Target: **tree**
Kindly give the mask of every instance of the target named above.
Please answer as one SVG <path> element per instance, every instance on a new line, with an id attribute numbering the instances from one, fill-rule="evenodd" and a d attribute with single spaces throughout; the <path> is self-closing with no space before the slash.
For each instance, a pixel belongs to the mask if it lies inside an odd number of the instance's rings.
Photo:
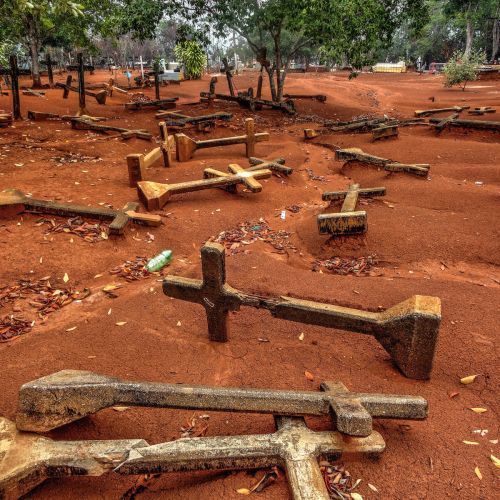
<path id="1" fill-rule="evenodd" d="M 424 0 L 269 0 L 265 1 L 257 0 L 125 0 L 124 16 L 129 18 L 145 7 L 156 14 L 145 21 L 142 15 L 127 24 L 140 38 L 153 36 L 153 27 L 163 14 L 180 17 L 205 33 L 213 32 L 218 35 L 226 37 L 234 31 L 245 40 L 268 75 L 273 100 L 281 100 L 287 71 L 292 60 L 304 47 L 324 45 L 332 56 L 339 59 L 347 57 L 353 65 L 359 66 L 373 61 L 376 47 L 390 43 L 393 31 L 403 19 L 419 20 L 424 17 Z"/>
<path id="2" fill-rule="evenodd" d="M 186 40 L 178 43 L 175 47 L 175 53 L 177 60 L 183 64 L 186 78 L 191 79 L 199 79 L 203 74 L 207 61 L 206 54 L 200 44 L 195 41 L 190 40 Z"/>
<path id="3" fill-rule="evenodd" d="M 445 79 L 444 83 L 445 87 L 451 87 L 457 84 L 464 91 L 468 82 L 476 80 L 479 67 L 484 62 L 484 54 L 480 52 L 475 52 L 473 51 L 469 53 L 455 53 L 446 65 L 444 69 Z"/>

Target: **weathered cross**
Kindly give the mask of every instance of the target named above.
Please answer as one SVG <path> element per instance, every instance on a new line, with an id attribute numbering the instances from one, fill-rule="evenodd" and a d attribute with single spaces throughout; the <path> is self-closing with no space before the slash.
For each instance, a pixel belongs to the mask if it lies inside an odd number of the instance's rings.
<path id="1" fill-rule="evenodd" d="M 399 128 L 397 124 L 382 124 L 372 129 L 372 137 L 373 141 L 375 141 L 384 138 L 393 137 L 397 137 L 399 134 Z"/>
<path id="2" fill-rule="evenodd" d="M 286 470 L 289 486 L 294 500 L 326 500 L 330 499 L 318 461 L 319 457 L 325 456 L 334 459 L 344 456 L 348 458 L 354 455 L 367 454 L 375 458 L 385 450 L 385 443 L 380 433 L 374 432 L 369 436 L 361 438 L 348 438 L 339 433 L 330 431 L 316 432 L 308 428 L 303 418 L 279 416 L 274 418 L 277 429 L 275 433 L 269 434 L 216 437 L 189 438 L 131 450 L 126 460 L 114 470 L 122 474 L 139 474 L 202 470 L 239 470 L 281 466 Z"/>
<path id="3" fill-rule="evenodd" d="M 255 143 L 269 140 L 269 135 L 267 132 L 261 133 L 254 133 L 254 120 L 250 118 L 245 119 L 246 135 L 198 141 L 194 140 L 182 133 L 175 135 L 177 160 L 181 162 L 188 161 L 193 155 L 196 150 L 201 149 L 239 144 L 245 144 L 246 148 L 246 156 L 250 157 L 255 155 Z"/>
<path id="4" fill-rule="evenodd" d="M 338 149 L 335 153 L 337 160 L 349 162 L 354 161 L 370 164 L 380 167 L 389 172 L 405 172 L 415 174 L 415 175 L 427 177 L 430 168 L 430 164 L 404 164 L 392 161 L 392 160 L 371 155 L 366 153 L 359 148 L 348 148 L 346 149 Z"/>
<path id="5" fill-rule="evenodd" d="M 486 107 L 477 107 L 470 111 L 468 111 L 468 114 L 475 115 L 483 115 L 489 113 L 496 113 L 496 109 L 493 108 L 489 106 L 484 106 Z"/>
<path id="6" fill-rule="evenodd" d="M 72 80 L 72 75 L 68 75 L 66 80 L 66 84 L 61 83 L 59 82 L 55 84 L 56 87 L 64 89 L 63 96 L 64 99 L 68 98 L 70 91 L 79 92 L 79 88 L 71 86 Z M 106 89 L 98 92 L 95 92 L 84 89 L 84 94 L 95 98 L 97 103 L 103 105 L 106 103 L 107 93 Z"/>
<path id="7" fill-rule="evenodd" d="M 117 405 L 214 411 L 243 412 L 295 416 L 331 416 L 336 431 L 353 436 L 369 436 L 373 431 L 372 418 L 390 418 L 419 420 L 427 418 L 427 401 L 419 396 L 360 393 L 351 392 L 340 382 L 323 382 L 320 387 L 323 392 L 199 386 L 132 381 L 97 374 L 92 372 L 75 370 L 64 370 L 27 383 L 22 386 L 19 393 L 19 403 L 16 421 L 18 429 L 27 431 L 46 432 L 88 416 L 103 409 Z"/>
<path id="8" fill-rule="evenodd" d="M 14 423 L 0 416 L 0 498 L 8 500 L 18 498 L 24 495 L 47 479 L 71 476 L 100 476 L 112 470 L 126 459 L 130 450 L 138 447 L 142 449 L 148 446 L 147 442 L 141 439 L 136 439 L 89 441 L 56 441 L 33 433 L 19 432 Z"/>
<path id="9" fill-rule="evenodd" d="M 415 116 L 418 117 L 422 117 L 440 113 L 448 111 L 458 112 L 459 113 L 463 111 L 464 110 L 470 109 L 470 106 L 454 106 L 452 107 L 435 109 L 423 110 L 416 110 L 415 112 Z"/>
<path id="10" fill-rule="evenodd" d="M 231 120 L 233 116 L 231 113 L 221 112 L 206 115 L 190 116 L 176 112 L 166 111 L 160 111 L 154 116 L 158 119 L 164 119 L 167 126 L 181 128 L 187 125 L 201 125 L 203 126 L 207 124 L 214 125 L 217 120 L 222 120 L 226 121 Z"/>
<path id="11" fill-rule="evenodd" d="M 176 107 L 176 102 L 178 99 L 178 97 L 171 98 L 159 99 L 152 101 L 141 101 L 125 103 L 125 109 L 130 110 L 139 110 L 143 108 L 151 108 L 168 109 L 172 109 Z"/>
<path id="12" fill-rule="evenodd" d="M 50 214 L 65 217 L 86 217 L 101 220 L 112 220 L 109 229 L 111 234 L 122 234 L 126 225 L 130 222 L 151 226 L 157 226 L 161 225 L 161 217 L 157 215 L 138 213 L 139 204 L 135 202 L 128 202 L 122 210 L 114 210 L 108 208 L 56 203 L 57 202 L 30 198 L 20 191 L 13 189 L 7 189 L 0 192 L 0 218 L 5 217 L 11 217 L 24 212 Z"/>
<path id="13" fill-rule="evenodd" d="M 251 167 L 246 169 L 248 171 L 256 170 L 258 168 L 266 168 L 270 170 L 274 173 L 282 174 L 287 176 L 293 174 L 293 168 L 284 166 L 285 162 L 285 158 L 276 158 L 273 160 L 266 160 L 254 157 L 250 157 L 249 160 Z"/>
<path id="14" fill-rule="evenodd" d="M 451 126 L 476 129 L 484 130 L 485 129 L 500 131 L 500 121 L 475 120 L 459 119 L 452 119 L 446 124 Z M 432 118 L 428 120 L 432 124 L 437 124 L 442 120 L 438 118 Z"/>
<path id="15" fill-rule="evenodd" d="M 133 137 L 150 141 L 153 135 L 144 129 L 130 129 L 109 125 L 95 123 L 83 117 L 73 117 L 70 121 L 73 129 L 80 130 L 88 130 L 106 133 L 104 132 L 112 131 L 119 132 L 121 137 L 124 139 L 129 139 Z"/>
<path id="16" fill-rule="evenodd" d="M 129 183 L 130 187 L 136 187 L 139 181 L 145 180 L 146 173 L 146 169 L 153 165 L 162 157 L 165 168 L 172 166 L 172 158 L 174 147 L 174 138 L 168 134 L 168 130 L 164 121 L 159 123 L 161 143 L 159 147 L 155 148 L 146 154 L 130 154 L 126 156 L 129 176 Z"/>
<path id="17" fill-rule="evenodd" d="M 360 234 L 367 232 L 367 216 L 366 211 L 356 211 L 355 208 L 359 197 L 385 196 L 386 192 L 385 187 L 369 188 L 360 189 L 359 184 L 351 184 L 346 191 L 327 192 L 323 193 L 322 198 L 325 201 L 333 201 L 344 200 L 340 213 L 326 213 L 318 215 L 317 220 L 319 232 L 323 234 L 327 233 L 333 235 Z"/>
<path id="18" fill-rule="evenodd" d="M 266 169 L 261 169 L 249 172 L 236 165 L 232 164 L 228 169 L 233 173 L 229 174 L 212 169 L 205 169 L 205 179 L 190 181 L 174 184 L 165 184 L 148 181 L 141 181 L 137 183 L 138 194 L 141 201 L 146 207 L 149 210 L 161 209 L 169 200 L 171 195 L 216 188 L 226 188 L 235 187 L 239 184 L 243 184 L 248 189 L 253 192 L 260 192 L 263 186 L 255 180 L 258 179 L 269 178 L 272 174 L 270 170 Z"/>
<path id="19" fill-rule="evenodd" d="M 210 340 L 224 342 L 228 340 L 228 312 L 238 310 L 241 305 L 268 309 L 274 317 L 309 324 L 367 334 L 375 337 L 390 355 L 397 366 L 408 377 L 418 379 L 426 379 L 430 377 L 437 340 L 441 315 L 439 298 L 416 295 L 382 312 L 371 312 L 283 296 L 270 298 L 245 293 L 233 288 L 226 283 L 225 268 L 225 251 L 223 246 L 209 241 L 201 248 L 201 253 L 203 280 L 187 278 L 170 275 L 163 280 L 163 291 L 168 296 L 197 303 L 203 305 L 207 314 L 208 330 Z"/>

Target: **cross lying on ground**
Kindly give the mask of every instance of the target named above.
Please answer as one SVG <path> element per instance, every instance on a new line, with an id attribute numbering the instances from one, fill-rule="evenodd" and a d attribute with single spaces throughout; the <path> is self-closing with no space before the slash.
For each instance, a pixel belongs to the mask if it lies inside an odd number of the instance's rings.
<path id="1" fill-rule="evenodd" d="M 24 495 L 47 479 L 71 476 L 100 476 L 110 471 L 127 459 L 130 450 L 137 447 L 143 448 L 148 446 L 147 442 L 141 439 L 106 440 L 92 441 L 56 441 L 33 433 L 19 432 L 14 423 L 0 416 L 0 498 L 8 500 L 18 498 Z"/>
<path id="2" fill-rule="evenodd" d="M 232 119 L 233 115 L 230 113 L 221 112 L 207 115 L 195 116 L 188 116 L 176 112 L 162 111 L 155 114 L 156 118 L 165 120 L 166 125 L 170 127 L 181 128 L 185 127 L 187 125 L 196 125 L 200 131 L 204 131 L 207 127 L 212 128 L 215 126 L 217 120 L 222 120 L 227 121 Z"/>
<path id="3" fill-rule="evenodd" d="M 196 150 L 201 149 L 239 144 L 245 144 L 246 148 L 246 156 L 250 157 L 255 155 L 255 143 L 269 140 L 269 135 L 267 132 L 261 133 L 254 133 L 254 120 L 248 117 L 245 121 L 246 131 L 245 135 L 198 141 L 194 140 L 182 133 L 175 135 L 177 161 L 182 162 L 189 161 Z"/>
<path id="4" fill-rule="evenodd" d="M 139 110 L 143 108 L 150 108 L 171 109 L 175 108 L 178 97 L 170 98 L 160 99 L 152 101 L 142 101 L 125 103 L 125 109 L 130 110 Z"/>
<path id="5" fill-rule="evenodd" d="M 152 134 L 143 129 L 128 129 L 110 125 L 98 124 L 82 117 L 71 118 L 71 125 L 73 129 L 80 130 L 88 130 L 106 133 L 104 132 L 113 131 L 118 132 L 123 139 L 129 139 L 133 137 L 136 137 L 140 139 L 148 140 L 148 141 L 152 139 Z"/>
<path id="6" fill-rule="evenodd" d="M 145 180 L 146 174 L 146 169 L 150 167 L 162 157 L 165 167 L 170 167 L 172 164 L 173 159 L 172 159 L 174 147 L 174 138 L 168 134 L 168 130 L 164 122 L 160 122 L 159 124 L 161 143 L 159 147 L 155 148 L 146 154 L 130 154 L 126 156 L 129 176 L 129 183 L 130 187 L 136 187 L 138 182 Z"/>
<path id="7" fill-rule="evenodd" d="M 430 164 L 404 164 L 392 161 L 392 160 L 371 155 L 364 152 L 359 148 L 348 148 L 346 149 L 340 149 L 336 150 L 335 155 L 337 160 L 343 160 L 347 162 L 354 161 L 371 164 L 380 167 L 389 172 L 405 172 L 427 177 L 430 169 Z"/>
<path id="8" fill-rule="evenodd" d="M 135 202 L 128 202 L 122 210 L 116 210 L 100 207 L 92 207 L 68 204 L 63 204 L 55 202 L 31 198 L 27 196 L 19 190 L 11 189 L 0 191 L 0 218 L 5 217 L 11 217 L 24 212 L 55 215 L 65 217 L 84 217 L 101 220 L 112 220 L 109 228 L 110 234 L 123 234 L 124 229 L 129 222 L 151 226 L 157 226 L 161 225 L 161 217 L 157 215 L 138 213 L 139 204 Z"/>
<path id="9" fill-rule="evenodd" d="M 64 89 L 63 96 L 64 99 L 67 99 L 70 91 L 79 92 L 78 88 L 71 86 L 72 80 L 72 74 L 67 76 L 66 84 L 60 83 L 61 82 L 56 83 L 56 87 Z M 101 105 L 105 105 L 107 96 L 107 91 L 103 90 L 99 92 L 93 92 L 86 89 L 84 94 L 95 98 L 97 103 Z"/>
<path id="10" fill-rule="evenodd" d="M 496 109 L 493 108 L 489 106 L 485 106 L 487 107 L 477 107 L 473 109 L 475 110 L 468 111 L 468 114 L 475 115 L 483 115 L 489 113 L 496 113 Z"/>
<path id="11" fill-rule="evenodd" d="M 226 283 L 225 252 L 223 245 L 208 241 L 201 250 L 203 280 L 193 279 L 170 275 L 165 278 L 163 284 L 163 291 L 168 296 L 204 305 L 207 318 L 209 340 L 223 342 L 228 340 L 228 312 L 239 310 L 242 305 L 251 307 L 268 309 L 274 317 L 314 325 L 362 333 L 374 336 L 388 352 L 399 369 L 408 377 L 418 379 L 426 379 L 430 377 L 437 340 L 441 316 L 439 298 L 416 295 L 382 312 L 371 312 L 289 297 L 265 297 L 254 295 L 236 290 Z"/>
<path id="12" fill-rule="evenodd" d="M 367 216 L 366 211 L 356 211 L 355 208 L 359 197 L 385 196 L 386 192 L 386 187 L 381 187 L 360 189 L 359 184 L 351 184 L 347 191 L 325 192 L 322 196 L 323 201 L 332 201 L 330 202 L 344 199 L 340 213 L 326 213 L 318 215 L 317 221 L 320 234 L 328 233 L 335 236 L 353 234 L 361 234 L 367 232 Z"/>
<path id="13" fill-rule="evenodd" d="M 445 124 L 449 126 L 468 128 L 484 130 L 485 129 L 497 131 L 500 131 L 500 121 L 473 120 L 461 119 L 451 119 Z M 432 124 L 439 124 L 442 119 L 436 118 L 432 118 L 428 121 Z"/>
<path id="14" fill-rule="evenodd" d="M 423 117 L 448 111 L 458 112 L 459 113 L 463 111 L 464 110 L 470 109 L 470 106 L 452 106 L 454 107 L 442 108 L 438 109 L 420 110 L 416 110 L 415 112 L 415 116 L 418 117 Z"/>
<path id="15" fill-rule="evenodd" d="M 369 436 L 373 430 L 372 418 L 387 418 L 421 420 L 427 417 L 427 400 L 418 396 L 350 392 L 341 382 L 323 382 L 320 389 L 324 392 L 246 388 L 217 387 L 124 380 L 87 371 L 73 370 L 64 370 L 24 384 L 19 391 L 19 401 L 16 423 L 19 430 L 39 432 L 47 432 L 113 406 L 133 406 L 212 411 L 260 413 L 265 414 L 297 416 L 332 416 L 332 429 L 351 436 L 364 437 Z"/>
<path id="16" fill-rule="evenodd" d="M 255 193 L 262 191 L 262 185 L 255 180 L 258 179 L 269 178 L 272 174 L 269 169 L 261 169 L 253 171 L 247 171 L 234 164 L 229 165 L 230 175 L 213 169 L 205 169 L 205 179 L 184 182 L 175 184 L 165 184 L 148 181 L 141 181 L 137 183 L 138 194 L 141 201 L 149 211 L 162 208 L 169 200 L 171 195 L 216 188 L 226 188 L 234 193 L 236 185 L 243 184 L 250 191 Z"/>
<path id="17" fill-rule="evenodd" d="M 285 166 L 285 158 L 276 158 L 273 160 L 266 160 L 254 157 L 249 157 L 248 159 L 251 166 L 245 170 L 252 171 L 265 168 L 270 170 L 276 174 L 282 174 L 289 177 L 293 172 L 293 168 Z"/>
<path id="18" fill-rule="evenodd" d="M 358 455 L 367 455 L 373 458 L 381 454 L 385 448 L 385 443 L 381 435 L 374 431 L 369 437 L 359 438 L 347 438 L 338 433 L 330 431 L 313 431 L 307 427 L 305 420 L 300 417 L 277 416 L 275 420 L 277 430 L 272 434 L 188 438 L 131 450 L 126 460 L 114 470 L 121 474 L 140 474 L 203 470 L 242 470 L 280 466 L 285 469 L 291 493 L 294 500 L 329 500 L 330 498 L 318 461 L 321 456 L 336 459 L 342 456 L 348 459 Z"/>

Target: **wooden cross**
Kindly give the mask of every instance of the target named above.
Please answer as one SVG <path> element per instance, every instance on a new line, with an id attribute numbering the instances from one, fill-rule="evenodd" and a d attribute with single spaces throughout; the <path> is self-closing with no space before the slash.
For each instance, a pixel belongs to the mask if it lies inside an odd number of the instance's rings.
<path id="1" fill-rule="evenodd" d="M 100 476 L 109 472 L 126 459 L 130 450 L 138 447 L 143 448 L 149 444 L 141 439 L 134 439 L 89 441 L 55 441 L 49 438 L 35 434 L 17 431 L 15 424 L 6 418 L 0 417 L 0 499 L 16 499 L 27 494 L 31 490 L 49 478 L 59 478 L 73 476 Z"/>
<path id="2" fill-rule="evenodd" d="M 468 111 L 468 114 L 475 115 L 483 115 L 489 113 L 496 113 L 496 109 L 493 108 L 489 106 L 485 106 L 487 107 L 477 107 L 473 109 L 475 110 Z"/>
<path id="3" fill-rule="evenodd" d="M 360 437 L 368 437 L 373 431 L 373 418 L 423 420 L 428 415 L 428 402 L 420 396 L 351 392 L 340 381 L 320 383 L 321 392 L 314 391 L 278 390 L 258 388 L 219 387 L 124 380 L 87 371 L 73 370 L 63 370 L 24 384 L 20 389 L 16 425 L 19 430 L 39 432 L 47 432 L 81 419 L 113 406 L 123 406 L 168 408 L 226 412 L 247 412 L 278 415 L 301 416 L 332 416 L 332 428 L 344 434 Z M 56 402 L 53 394 L 58 394 Z"/>
<path id="4" fill-rule="evenodd" d="M 217 120 L 222 120 L 227 121 L 232 119 L 233 115 L 230 113 L 220 112 L 208 115 L 194 116 L 194 117 L 175 112 L 167 111 L 162 111 L 155 114 L 156 119 L 165 119 L 166 126 L 172 127 L 181 128 L 187 125 L 196 125 L 199 130 L 205 130 L 207 126 L 214 127 Z"/>
<path id="5" fill-rule="evenodd" d="M 254 120 L 250 118 L 245 119 L 246 135 L 198 141 L 194 140 L 182 133 L 175 135 L 177 160 L 181 162 L 189 161 L 196 150 L 215 147 L 219 147 L 237 144 L 245 144 L 246 148 L 246 156 L 250 157 L 255 155 L 255 143 L 269 140 L 269 135 L 267 132 L 261 133 L 254 133 Z"/>
<path id="6" fill-rule="evenodd" d="M 370 188 L 360 189 L 359 184 L 351 184 L 347 191 L 327 192 L 323 193 L 322 199 L 325 201 L 331 201 L 344 200 L 340 213 L 327 213 L 318 215 L 317 219 L 318 227 L 320 234 L 328 233 L 335 236 L 346 235 L 361 234 L 367 232 L 367 216 L 366 211 L 356 211 L 355 209 L 359 197 L 385 196 L 386 192 L 385 187 Z"/>
<path id="7" fill-rule="evenodd" d="M 83 117 L 74 117 L 70 118 L 72 128 L 76 130 L 88 130 L 106 133 L 104 132 L 112 131 L 119 132 L 122 139 L 129 139 L 133 137 L 150 141 L 153 137 L 151 133 L 144 129 L 130 129 L 109 125 L 95 123 L 86 117 L 82 116 Z"/>
<path id="8" fill-rule="evenodd" d="M 368 154 L 363 151 L 359 148 L 349 148 L 345 149 L 340 149 L 336 150 L 335 155 L 337 160 L 342 160 L 347 162 L 352 161 L 374 165 L 380 167 L 389 172 L 404 172 L 411 173 L 415 175 L 427 177 L 430 168 L 430 164 L 403 164 L 384 158 Z"/>
<path id="9" fill-rule="evenodd" d="M 320 94 L 316 95 L 296 94 L 285 94 L 282 96 L 286 99 L 297 99 L 316 100 L 320 102 L 326 102 L 327 98 L 326 95 L 322 95 Z"/>
<path id="10" fill-rule="evenodd" d="M 203 470 L 241 470 L 280 466 L 285 468 L 290 489 L 294 500 L 326 500 L 330 499 L 318 461 L 320 456 L 349 457 L 362 454 L 378 456 L 385 450 L 385 443 L 381 435 L 374 431 L 369 437 L 359 438 L 347 438 L 336 432 L 328 431 L 318 432 L 310 430 L 302 417 L 276 416 L 275 421 L 277 431 L 272 434 L 188 438 L 131 450 L 127 459 L 114 470 L 122 474 L 140 474 Z"/>
<path id="11" fill-rule="evenodd" d="M 439 133 L 452 121 L 458 118 L 459 117 L 459 113 L 455 113 L 443 119 L 434 125 L 435 130 Z"/>
<path id="12" fill-rule="evenodd" d="M 251 192 L 260 192 L 263 188 L 255 179 L 269 178 L 272 174 L 270 170 L 266 169 L 261 169 L 250 172 L 246 171 L 237 165 L 230 165 L 229 168 L 232 173 L 228 174 L 212 169 L 205 169 L 205 179 L 173 184 L 165 184 L 148 181 L 141 181 L 137 183 L 138 194 L 142 203 L 146 206 L 147 210 L 152 210 L 161 209 L 169 200 L 171 195 L 189 192 L 223 187 L 226 188 L 240 184 L 245 185 Z"/>
<path id="13" fill-rule="evenodd" d="M 168 130 L 166 126 L 165 122 L 159 122 L 161 145 L 146 154 L 131 154 L 127 155 L 127 161 L 129 177 L 129 183 L 130 187 L 137 187 L 138 182 L 145 180 L 146 173 L 146 169 L 150 167 L 161 158 L 163 158 L 164 165 L 166 168 L 172 166 L 172 158 L 174 146 L 174 138 L 168 134 Z"/>
<path id="14" fill-rule="evenodd" d="M 28 197 L 19 190 L 11 189 L 0 191 L 0 217 L 11 217 L 24 212 L 35 213 L 50 214 L 65 217 L 84 217 L 101 220 L 112 220 L 109 229 L 111 234 L 123 234 L 125 228 L 129 222 L 151 226 L 157 226 L 161 225 L 161 217 L 157 215 L 138 213 L 139 204 L 135 202 L 128 202 L 122 210 L 116 210 L 100 207 L 91 207 L 78 205 L 55 203 L 57 202 L 36 199 Z"/>
<path id="15" fill-rule="evenodd" d="M 139 110 L 143 108 L 151 108 L 168 109 L 172 109 L 176 107 L 176 102 L 178 99 L 178 97 L 171 98 L 159 99 L 153 101 L 149 101 L 141 102 L 143 101 L 125 103 L 125 109 L 130 110 Z"/>
<path id="16" fill-rule="evenodd" d="M 268 298 L 241 292 L 226 284 L 225 275 L 225 251 L 223 246 L 217 243 L 207 242 L 201 250 L 203 281 L 169 275 L 163 281 L 163 291 L 168 296 L 197 303 L 203 305 L 206 311 L 210 340 L 224 342 L 228 340 L 228 329 L 227 322 L 228 312 L 238 310 L 241 305 L 268 309 L 274 317 L 309 324 L 372 335 L 384 347 L 400 370 L 408 377 L 418 379 L 426 379 L 430 377 L 441 317 L 439 299 L 435 297 L 415 296 L 382 312 L 370 312 L 288 297 L 274 297 Z"/>
<path id="17" fill-rule="evenodd" d="M 399 128 L 397 124 L 390 124 L 388 125 L 380 125 L 372 129 L 372 136 L 373 142 L 382 138 L 397 137 L 399 134 Z"/>
<path id="18" fill-rule="evenodd" d="M 422 117 L 440 113 L 448 111 L 458 112 L 459 113 L 463 111 L 464 110 L 470 109 L 470 106 L 452 106 L 454 107 L 442 108 L 438 109 L 420 110 L 416 110 L 415 112 L 415 116 L 418 117 Z"/>

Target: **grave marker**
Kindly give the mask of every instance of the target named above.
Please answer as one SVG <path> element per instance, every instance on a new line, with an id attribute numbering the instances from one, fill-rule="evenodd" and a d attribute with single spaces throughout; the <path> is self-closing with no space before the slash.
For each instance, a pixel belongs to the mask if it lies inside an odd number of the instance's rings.
<path id="1" fill-rule="evenodd" d="M 478 129 L 482 130 L 487 129 L 496 131 L 500 131 L 500 121 L 473 120 L 461 119 L 453 119 L 446 124 L 450 126 L 467 128 Z M 432 118 L 428 121 L 433 124 L 438 124 L 441 120 L 438 118 Z"/>
<path id="2" fill-rule="evenodd" d="M 322 382 L 321 387 L 323 392 L 250 388 L 217 387 L 124 380 L 87 371 L 73 370 L 63 370 L 24 384 L 19 391 L 19 403 L 16 421 L 18 429 L 37 432 L 47 432 L 113 406 L 133 406 L 225 412 L 240 412 L 295 416 L 331 416 L 333 429 L 348 435 L 362 437 L 368 436 L 373 432 L 372 418 L 388 418 L 421 420 L 427 417 L 428 407 L 426 399 L 418 396 L 350 392 L 341 382 Z"/>
<path id="3" fill-rule="evenodd" d="M 293 168 L 285 166 L 285 158 L 277 158 L 273 160 L 266 160 L 254 157 L 251 157 L 248 159 L 251 166 L 245 170 L 252 171 L 258 168 L 263 168 L 271 170 L 274 173 L 278 173 L 287 176 L 291 175 L 293 172 Z"/>
<path id="4" fill-rule="evenodd" d="M 158 119 L 164 119 L 167 126 L 171 127 L 182 128 L 188 125 L 195 125 L 199 131 L 205 131 L 206 129 L 215 127 L 216 121 L 221 120 L 227 121 L 232 119 L 233 115 L 230 113 L 221 112 L 207 115 L 195 116 L 188 116 L 180 113 L 168 111 L 160 111 L 154 116 Z"/>
<path id="5" fill-rule="evenodd" d="M 473 109 L 475 110 L 468 111 L 468 114 L 473 115 L 483 115 L 489 113 L 496 113 L 496 109 L 493 108 L 489 106 L 485 106 L 487 107 L 477 107 Z"/>
<path id="6" fill-rule="evenodd" d="M 159 99 L 152 101 L 142 101 L 125 103 L 125 109 L 133 111 L 134 110 L 139 110 L 143 108 L 151 108 L 168 109 L 172 109 L 176 107 L 176 101 L 178 100 L 178 96 L 173 98 L 169 98 Z"/>
<path id="7" fill-rule="evenodd" d="M 110 471 L 127 459 L 130 450 L 138 447 L 143 448 L 148 446 L 147 442 L 141 439 L 106 440 L 98 441 L 55 441 L 49 438 L 35 434 L 18 431 L 14 423 L 0 416 L 0 498 L 8 500 L 19 498 L 49 478 L 59 478 L 71 476 L 100 476 Z"/>
<path id="8" fill-rule="evenodd" d="M 24 212 L 55 215 L 63 217 L 84 217 L 101 220 L 112 220 L 109 229 L 111 234 L 123 234 L 125 228 L 129 222 L 151 226 L 157 226 L 161 225 L 161 217 L 156 215 L 146 214 L 136 212 L 139 207 L 138 203 L 132 202 L 127 203 L 122 210 L 116 210 L 100 207 L 92 207 L 68 204 L 63 204 L 52 201 L 41 200 L 28 197 L 19 190 L 11 189 L 0 191 L 0 218 L 5 217 L 11 217 Z"/>
<path id="9" fill-rule="evenodd" d="M 148 210 L 154 210 L 161 209 L 169 200 L 171 195 L 216 188 L 229 188 L 243 183 L 250 191 L 255 192 L 261 191 L 262 187 L 255 179 L 269 178 L 272 174 L 270 170 L 266 169 L 261 169 L 250 172 L 246 171 L 237 165 L 230 165 L 229 168 L 232 173 L 228 174 L 212 169 L 205 169 L 205 179 L 184 182 L 175 184 L 165 184 L 148 181 L 141 181 L 137 183 L 137 187 L 139 198 Z M 236 191 L 233 187 L 232 192 Z"/>
<path id="10" fill-rule="evenodd" d="M 13 119 L 17 120 L 22 118 L 21 113 L 20 103 L 19 88 L 19 84 L 18 80 L 19 74 L 17 60 L 17 58 L 14 54 L 9 57 L 10 70 L 11 82 L 12 95 L 13 107 Z"/>
<path id="11" fill-rule="evenodd" d="M 255 143 L 269 140 L 269 135 L 267 132 L 261 133 L 254 133 L 254 120 L 250 118 L 245 119 L 246 135 L 198 141 L 194 140 L 182 133 L 175 135 L 177 160 L 181 162 L 189 161 L 196 150 L 217 147 L 239 144 L 245 144 L 247 157 L 255 156 Z"/>
<path id="12" fill-rule="evenodd" d="M 459 113 L 463 111 L 464 110 L 470 109 L 470 106 L 452 106 L 454 107 L 442 108 L 438 109 L 420 110 L 416 110 L 415 112 L 415 116 L 418 117 L 423 117 L 444 112 L 451 111 Z"/>
<path id="13" fill-rule="evenodd" d="M 192 279 L 169 275 L 163 281 L 163 291 L 168 296 L 204 305 L 207 317 L 209 340 L 224 342 L 228 340 L 228 311 L 238 311 L 242 305 L 258 308 L 268 309 L 274 317 L 309 324 L 372 335 L 391 356 L 396 365 L 408 378 L 425 379 L 430 377 L 437 340 L 441 315 L 439 298 L 417 295 L 382 312 L 371 312 L 288 297 L 263 297 L 242 292 L 233 288 L 226 283 L 225 268 L 225 251 L 222 245 L 210 242 L 204 245 L 201 250 L 203 280 Z"/>
<path id="14" fill-rule="evenodd" d="M 399 134 L 399 128 L 397 124 L 390 124 L 388 125 L 380 125 L 372 129 L 372 137 L 374 141 L 384 138 L 393 137 L 397 137 Z"/>
<path id="15" fill-rule="evenodd" d="M 75 92 L 79 92 L 79 89 L 71 85 L 72 81 L 72 75 L 68 75 L 65 84 L 58 82 L 55 85 L 55 87 L 63 89 L 63 97 L 64 99 L 68 98 L 70 91 Z M 95 98 L 97 103 L 101 105 L 105 105 L 106 101 L 107 94 L 107 90 L 103 90 L 99 92 L 93 92 L 89 90 L 85 90 L 84 94 Z M 82 113 L 87 115 L 88 113 Z"/>
<path id="16" fill-rule="evenodd" d="M 385 187 L 369 188 L 360 189 L 359 184 L 351 184 L 347 191 L 327 192 L 323 193 L 322 199 L 325 201 L 331 201 L 344 200 L 340 213 L 326 213 L 318 215 L 317 219 L 318 227 L 320 234 L 328 233 L 335 236 L 344 235 L 361 234 L 367 232 L 367 216 L 366 211 L 356 211 L 355 208 L 359 197 L 385 196 L 386 192 Z"/>
<path id="17" fill-rule="evenodd" d="M 110 131 L 114 131 L 119 133 L 122 139 L 129 139 L 133 137 L 149 141 L 154 137 L 146 129 L 128 129 L 111 125 L 99 124 L 96 123 L 85 116 L 81 116 L 79 117 L 70 117 L 72 129 L 79 130 L 89 130 L 104 133 Z"/>

